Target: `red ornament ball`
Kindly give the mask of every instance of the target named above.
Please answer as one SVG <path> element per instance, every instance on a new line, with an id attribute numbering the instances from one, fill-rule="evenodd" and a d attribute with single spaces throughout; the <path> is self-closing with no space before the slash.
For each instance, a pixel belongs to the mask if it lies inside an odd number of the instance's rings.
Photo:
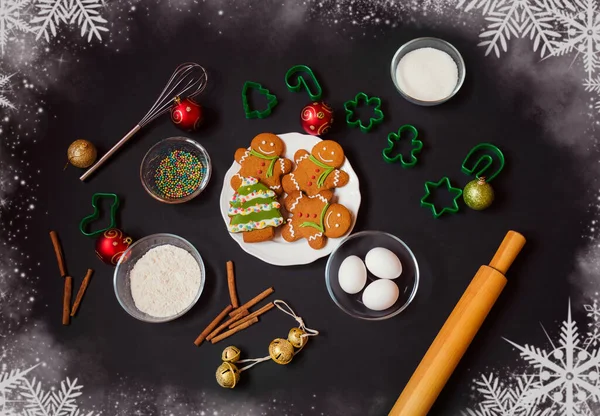
<path id="1" fill-rule="evenodd" d="M 114 228 L 106 231 L 101 235 L 100 235 L 96 241 L 96 255 L 105 263 L 111 265 L 116 265 L 119 260 L 133 241 L 132 238 L 126 235 L 119 229 Z"/>
<path id="2" fill-rule="evenodd" d="M 314 102 L 304 107 L 301 113 L 301 123 L 303 128 L 308 134 L 315 135 L 319 135 L 326 134 L 330 129 L 333 122 L 333 109 L 325 103 L 321 101 L 322 102 Z"/>
<path id="3" fill-rule="evenodd" d="M 171 110 L 171 119 L 174 124 L 184 130 L 191 131 L 197 130 L 203 119 L 203 112 L 202 107 L 191 98 L 180 99 L 178 97 Z"/>

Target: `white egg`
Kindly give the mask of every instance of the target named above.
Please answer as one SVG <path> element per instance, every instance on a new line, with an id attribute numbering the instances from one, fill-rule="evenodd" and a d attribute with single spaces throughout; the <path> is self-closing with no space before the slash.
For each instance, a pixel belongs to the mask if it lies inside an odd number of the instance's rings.
<path id="1" fill-rule="evenodd" d="M 367 286 L 363 293 L 362 300 L 364 305 L 371 310 L 380 311 L 387 309 L 394 305 L 398 299 L 399 295 L 399 288 L 392 280 L 386 279 L 382 279 L 380 280 L 375 280 Z"/>
<path id="2" fill-rule="evenodd" d="M 365 260 L 366 266 L 371 273 L 379 278 L 388 279 L 396 279 L 402 274 L 402 265 L 398 257 L 391 251 L 382 247 L 377 247 L 370 250 L 367 254 Z"/>
<path id="3" fill-rule="evenodd" d="M 367 279 L 367 271 L 364 263 L 361 258 L 354 255 L 350 255 L 341 264 L 338 273 L 339 284 L 343 291 L 349 294 L 355 294 L 361 291 L 365 286 Z"/>

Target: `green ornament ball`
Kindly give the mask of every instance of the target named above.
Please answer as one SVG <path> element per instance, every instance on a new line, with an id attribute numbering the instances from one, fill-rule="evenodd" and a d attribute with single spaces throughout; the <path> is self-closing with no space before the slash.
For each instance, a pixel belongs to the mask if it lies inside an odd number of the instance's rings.
<path id="1" fill-rule="evenodd" d="M 485 177 L 482 177 L 471 181 L 466 185 L 463 191 L 463 197 L 464 201 L 469 208 L 476 210 L 483 210 L 489 207 L 492 203 L 494 199 L 494 191 L 491 185 L 485 181 Z"/>

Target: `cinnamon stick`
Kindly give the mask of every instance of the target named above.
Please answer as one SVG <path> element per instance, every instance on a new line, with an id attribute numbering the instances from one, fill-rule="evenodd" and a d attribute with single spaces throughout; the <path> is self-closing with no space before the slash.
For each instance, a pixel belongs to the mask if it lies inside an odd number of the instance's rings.
<path id="1" fill-rule="evenodd" d="M 234 309 L 237 309 L 239 306 L 238 298 L 236 288 L 234 271 L 233 266 L 233 262 L 229 260 L 226 264 L 227 272 L 227 276 L 228 286 L 231 303 Z"/>
<path id="2" fill-rule="evenodd" d="M 232 309 L 232 305 L 227 305 L 219 315 L 215 318 L 213 320 L 202 332 L 196 339 L 194 342 L 195 345 L 198 346 L 203 342 L 207 335 L 209 335 L 214 329 L 227 315 Z"/>
<path id="3" fill-rule="evenodd" d="M 91 279 L 93 273 L 93 269 L 88 269 L 86 274 L 77 293 L 70 315 L 71 317 L 75 316 L 87 288 Z"/>
<path id="4" fill-rule="evenodd" d="M 211 339 L 211 343 L 214 344 L 246 328 L 247 328 L 257 322 L 258 322 L 258 318 L 254 316 L 254 318 L 244 323 L 217 336 Z"/>
<path id="5" fill-rule="evenodd" d="M 253 306 L 260 302 L 274 292 L 274 288 L 270 287 L 255 297 L 238 308 L 239 309 L 249 309 Z M 228 314 L 232 316 L 237 313 L 235 311 Z"/>
<path id="6" fill-rule="evenodd" d="M 50 236 L 54 249 L 61 277 L 65 277 L 67 273 L 66 274 L 66 269 L 64 259 L 62 248 L 56 231 L 50 231 Z"/>
<path id="7" fill-rule="evenodd" d="M 241 310 L 239 310 L 239 313 L 235 315 L 223 323 L 211 332 L 206 338 L 207 341 L 209 341 L 214 337 L 220 333 L 223 329 L 227 328 L 230 324 L 234 323 L 242 318 L 246 317 L 249 315 L 249 311 L 245 309 Z"/>
<path id="8" fill-rule="evenodd" d="M 73 280 L 71 276 L 66 276 L 64 280 L 63 306 L 62 323 L 64 325 L 69 325 L 70 319 L 70 306 L 72 291 L 72 280 Z"/>
<path id="9" fill-rule="evenodd" d="M 263 314 L 268 311 L 274 307 L 274 303 L 272 302 L 271 302 L 258 310 L 248 315 L 242 319 L 235 321 L 229 325 L 229 329 L 231 329 L 238 326 L 255 317 L 257 317 Z"/>

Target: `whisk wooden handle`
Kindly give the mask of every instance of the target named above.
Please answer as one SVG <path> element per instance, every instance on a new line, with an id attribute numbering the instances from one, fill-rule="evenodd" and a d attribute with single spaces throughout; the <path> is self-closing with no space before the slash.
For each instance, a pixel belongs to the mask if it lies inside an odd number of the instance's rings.
<path id="1" fill-rule="evenodd" d="M 119 149 L 136 133 L 140 130 L 141 126 L 138 124 L 133 128 L 121 139 L 105 154 L 93 165 L 80 177 L 80 181 L 84 181 L 98 169 L 102 165 Z"/>
<path id="2" fill-rule="evenodd" d="M 425 416 L 429 411 L 479 329 L 504 287 L 507 281 L 504 275 L 519 253 L 525 243 L 525 238 L 517 232 L 509 231 L 498 249 L 489 266 L 481 266 L 433 342 L 390 412 L 388 416 Z"/>

